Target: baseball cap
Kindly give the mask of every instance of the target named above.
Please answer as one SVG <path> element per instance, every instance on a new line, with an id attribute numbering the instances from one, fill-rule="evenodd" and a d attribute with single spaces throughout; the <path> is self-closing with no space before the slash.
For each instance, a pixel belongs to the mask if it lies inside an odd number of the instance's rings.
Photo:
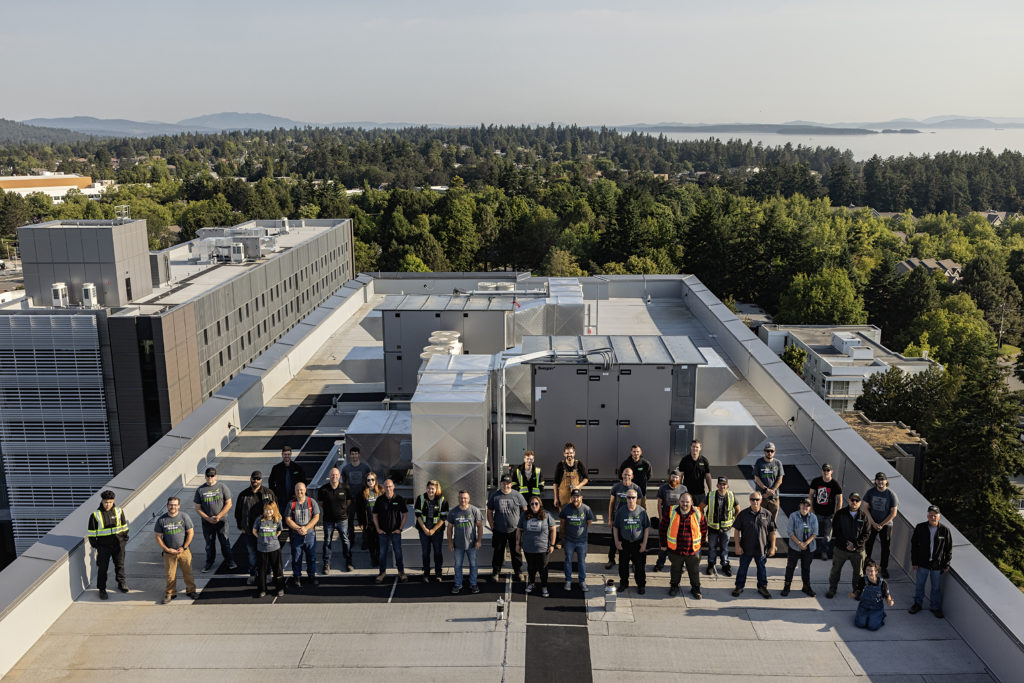
<path id="1" fill-rule="evenodd" d="M 682 478 L 682 473 L 680 469 L 676 468 L 669 473 L 671 477 L 673 475 Z"/>
<path id="2" fill-rule="evenodd" d="M 501 476 L 500 481 L 502 483 L 510 483 L 514 480 L 512 478 L 509 474 L 505 474 Z"/>
<path id="3" fill-rule="evenodd" d="M 831 465 L 827 463 L 823 464 L 821 469 L 824 471 L 832 471 L 833 469 Z"/>
<path id="4" fill-rule="evenodd" d="M 856 492 L 853 492 L 849 497 L 850 500 L 856 500 L 858 501 L 862 499 L 861 494 Z"/>
<path id="5" fill-rule="evenodd" d="M 804 498 L 799 501 L 800 506 L 801 505 L 811 505 L 811 500 L 808 498 Z"/>
<path id="6" fill-rule="evenodd" d="M 253 479 L 263 479 L 261 471 L 257 470 L 251 473 L 250 478 Z"/>
<path id="7" fill-rule="evenodd" d="M 883 480 L 887 480 L 887 475 L 883 472 L 877 472 L 875 476 L 875 480 L 879 480 L 879 479 Z"/>
<path id="8" fill-rule="evenodd" d="M 212 467 L 208 467 L 205 472 L 206 476 L 213 476 L 217 475 L 217 471 L 216 468 Z"/>
<path id="9" fill-rule="evenodd" d="M 765 445 L 764 450 L 768 450 L 775 451 L 776 449 L 775 445 L 773 442 L 769 442 Z"/>
<path id="10" fill-rule="evenodd" d="M 111 500 L 115 499 L 116 495 L 113 491 L 108 489 L 109 490 L 104 490 L 101 494 L 101 500 Z"/>
<path id="11" fill-rule="evenodd" d="M 571 490 L 571 496 L 582 496 L 582 492 L 580 489 L 576 488 Z"/>
<path id="12" fill-rule="evenodd" d="M 940 513 L 940 509 L 937 505 L 932 505 L 927 508 L 927 512 L 931 512 Z"/>
<path id="13" fill-rule="evenodd" d="M 728 483 L 728 478 L 723 476 L 722 476 L 717 479 L 718 483 Z"/>

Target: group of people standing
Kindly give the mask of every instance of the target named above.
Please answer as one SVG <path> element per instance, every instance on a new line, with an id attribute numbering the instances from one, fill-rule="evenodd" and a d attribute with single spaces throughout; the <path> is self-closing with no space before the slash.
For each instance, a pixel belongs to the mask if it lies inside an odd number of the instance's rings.
<path id="1" fill-rule="evenodd" d="M 209 467 L 193 498 L 207 548 L 204 573 L 214 568 L 218 544 L 229 570 L 237 569 L 229 544 L 226 517 L 232 511 L 248 552 L 249 584 L 257 584 L 257 597 L 264 597 L 272 574 L 278 596 L 284 592 L 281 538 L 286 531 L 291 545 L 293 584 L 301 588 L 303 567 L 312 586 L 318 586 L 315 526 L 323 525 L 322 574 L 330 570 L 335 538 L 340 542 L 345 571 L 351 571 L 356 522 L 362 527 L 362 541 L 378 571 L 376 582 L 385 580 L 389 554 L 393 555 L 399 581 L 407 581 L 401 539 L 410 507 L 388 478 L 382 484 L 354 447 L 342 469 L 333 468 L 315 500 L 307 495 L 305 475 L 286 446 L 265 487 L 261 471 L 251 472 L 250 485 L 234 501 L 230 490 Z M 572 443 L 566 443 L 554 476 L 554 512 L 545 510 L 541 497 L 545 483 L 531 451 L 500 480 L 499 488 L 489 495 L 484 511 L 472 504 L 468 491 L 459 491 L 456 505 L 450 507 L 439 482 L 431 480 L 412 506 L 421 547 L 423 581 L 441 581 L 445 540 L 454 557 L 454 595 L 462 592 L 466 567 L 470 592 L 478 593 L 478 555 L 486 522 L 492 533 L 493 553 L 490 580 L 500 580 L 507 551 L 514 580 L 523 581 L 524 556 L 527 576 L 525 591 L 548 597 L 548 560 L 561 538 L 565 553 L 565 590 L 571 590 L 574 568 L 581 591 L 588 591 L 586 567 L 589 530 L 597 515 L 582 499 L 588 475 Z M 733 576 L 729 555 L 730 535 L 738 562 L 733 597 L 743 593 L 750 564 L 755 564 L 757 593 L 769 599 L 766 563 L 775 554 L 779 492 L 785 473 L 770 442 L 753 468 L 754 489 L 742 511 L 726 477 L 718 477 L 714 487 L 709 463 L 697 439 L 657 493 L 659 551 L 653 569 L 658 573 L 670 564 L 670 596 L 677 595 L 685 567 L 693 599 L 701 599 L 700 550 L 707 548 L 706 575 Z M 809 571 L 815 556 L 832 562 L 826 599 L 835 597 L 844 565 L 852 565 L 852 597 L 859 600 L 856 625 L 875 630 L 883 624 L 885 604 L 894 605 L 887 584 L 892 528 L 900 502 L 881 471 L 868 492 L 849 494 L 846 507 L 842 488 L 827 463 L 789 519 L 788 552 L 782 596 L 789 596 L 797 565 L 801 569 L 802 592 L 813 597 Z M 630 566 L 638 594 L 646 593 L 646 560 L 652 524 L 645 505 L 652 468 L 638 445 L 633 445 L 609 494 L 607 514 L 611 531 L 606 569 L 619 565 L 620 590 L 630 587 Z M 941 576 L 950 569 L 952 539 L 937 506 L 930 506 L 927 521 L 916 526 L 911 545 L 916 590 L 910 613 L 922 611 L 926 586 L 930 581 L 929 609 L 942 618 Z M 167 574 L 164 604 L 177 597 L 177 574 L 180 567 L 188 596 L 196 597 L 190 550 L 195 527 L 173 496 L 153 528 Z M 129 526 L 111 491 L 102 492 L 100 508 L 90 517 L 88 535 L 97 552 L 99 595 L 106 600 L 107 566 L 113 561 L 118 589 L 128 593 L 123 561 Z M 880 563 L 868 559 L 877 540 L 881 546 Z"/>

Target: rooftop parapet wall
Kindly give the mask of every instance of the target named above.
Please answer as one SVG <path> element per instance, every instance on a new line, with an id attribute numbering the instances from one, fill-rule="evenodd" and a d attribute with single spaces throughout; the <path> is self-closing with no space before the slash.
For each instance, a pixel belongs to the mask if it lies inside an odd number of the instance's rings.
<path id="1" fill-rule="evenodd" d="M 373 294 L 373 278 L 362 276 L 346 283 L 293 329 L 107 484 L 117 495 L 118 502 L 131 523 L 131 535 L 139 533 L 153 512 L 162 508 L 165 497 L 180 490 L 185 483 L 215 460 L 243 428 L 288 381 L 295 377 L 331 334 L 341 327 Z M 89 517 L 99 505 L 98 492 L 0 573 L 0 639 L 5 645 L 0 651 L 0 676 L 5 675 L 54 622 L 90 586 L 95 568 L 85 534 Z"/>
<path id="2" fill-rule="evenodd" d="M 774 411 L 789 427 L 818 464 L 830 463 L 846 491 L 865 491 L 872 486 L 875 472 L 884 471 L 900 501 L 898 516 L 894 522 L 891 557 L 905 568 L 910 569 L 910 539 L 914 526 L 925 519 L 929 501 L 897 472 L 821 399 L 694 276 L 683 276 L 682 281 L 683 303 L 717 340 L 737 368 Z M 1024 595 L 952 525 L 955 546 L 950 574 L 944 582 L 943 611 L 950 622 L 995 675 L 1002 681 L 1018 680 L 1024 665 Z"/>

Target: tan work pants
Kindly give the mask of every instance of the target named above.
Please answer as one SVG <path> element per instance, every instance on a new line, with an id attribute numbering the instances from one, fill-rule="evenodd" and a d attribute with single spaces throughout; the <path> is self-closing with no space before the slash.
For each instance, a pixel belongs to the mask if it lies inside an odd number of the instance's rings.
<path id="1" fill-rule="evenodd" d="M 190 550 L 186 549 L 177 555 L 164 552 L 163 557 L 166 581 L 166 588 L 165 592 L 166 596 L 174 596 L 177 592 L 177 570 L 180 565 L 186 589 L 186 592 L 195 592 L 196 588 L 193 577 L 192 564 L 192 556 Z"/>

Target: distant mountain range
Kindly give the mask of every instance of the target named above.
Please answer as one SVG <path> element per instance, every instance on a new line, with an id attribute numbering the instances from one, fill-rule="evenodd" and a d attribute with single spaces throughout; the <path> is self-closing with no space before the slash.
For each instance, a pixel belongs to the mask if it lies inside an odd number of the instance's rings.
<path id="1" fill-rule="evenodd" d="M 89 135 L 65 129 L 58 129 L 46 127 L 40 127 L 0 118 L 0 143 L 55 143 L 83 141 L 88 139 Z"/>
<path id="2" fill-rule="evenodd" d="M 237 130 L 271 130 L 277 128 L 288 129 L 307 126 L 337 128 L 403 128 L 421 125 L 403 122 L 385 123 L 363 121 L 359 122 L 317 123 L 300 121 L 259 113 L 222 112 L 184 119 L 175 123 L 152 121 L 141 122 L 123 119 L 106 119 L 84 116 L 30 119 L 22 122 L 27 125 L 64 129 L 90 135 L 114 137 L 143 137 L 189 133 L 212 133 Z"/>
<path id="3" fill-rule="evenodd" d="M 330 123 L 305 122 L 261 113 L 222 112 L 184 119 L 175 123 L 98 118 L 86 116 L 29 119 L 20 123 L 0 119 L 0 142 L 27 141 L 70 141 L 86 136 L 115 137 L 143 137 L 189 133 L 212 133 L 237 130 L 265 130 L 311 126 L 330 128 L 404 128 L 424 125 L 405 122 L 389 122 L 357 121 Z M 923 130 L 1024 128 L 1024 118 L 988 117 L 972 117 L 956 115 L 943 115 L 920 120 L 902 118 L 885 121 L 825 123 L 799 120 L 775 124 L 751 123 L 691 123 L 665 122 L 653 124 L 639 123 L 609 127 L 622 131 L 634 130 L 651 133 L 672 132 L 745 133 L 776 133 L 798 135 L 870 135 L 882 133 L 917 133 Z M 427 124 L 430 128 L 441 127 L 445 124 Z M 39 133 L 40 128 L 51 132 Z"/>

